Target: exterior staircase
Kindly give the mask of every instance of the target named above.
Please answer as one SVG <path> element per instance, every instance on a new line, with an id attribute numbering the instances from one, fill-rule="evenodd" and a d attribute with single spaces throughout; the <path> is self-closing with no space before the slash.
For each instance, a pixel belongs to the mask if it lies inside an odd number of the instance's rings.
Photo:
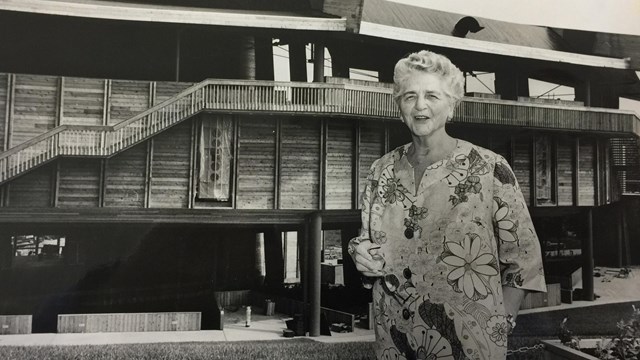
<path id="1" fill-rule="evenodd" d="M 389 118 L 397 117 L 397 111 L 389 88 L 330 83 L 307 83 L 230 80 L 206 80 L 183 91 L 171 98 L 129 119 L 112 126 L 62 125 L 0 154 L 0 185 L 60 156 L 108 157 L 135 145 L 202 111 L 232 111 L 236 113 L 259 112 L 268 112 L 308 114 L 334 114 Z"/>

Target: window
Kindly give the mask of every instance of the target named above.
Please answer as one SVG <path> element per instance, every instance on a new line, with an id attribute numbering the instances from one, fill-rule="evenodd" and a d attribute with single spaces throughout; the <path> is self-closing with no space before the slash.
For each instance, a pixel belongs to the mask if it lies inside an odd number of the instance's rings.
<path id="1" fill-rule="evenodd" d="M 16 268 L 20 268 L 39 267 L 64 263 L 68 263 L 72 254 L 68 254 L 68 248 L 66 245 L 66 239 L 64 236 L 52 235 L 17 235 L 11 237 L 11 241 L 13 256 L 12 266 Z"/>
<path id="2" fill-rule="evenodd" d="M 198 186 L 198 199 L 226 202 L 230 200 L 231 196 L 231 189 L 233 166 L 233 160 L 234 138 L 233 134 L 234 124 L 230 115 L 223 115 L 203 119 L 201 124 L 199 149 L 200 155 L 200 160 Z"/>
<path id="3" fill-rule="evenodd" d="M 553 152 L 552 138 L 548 135 L 537 135 L 535 138 L 535 155 L 536 201 L 537 205 L 555 205 L 554 175 L 553 170 L 555 169 Z"/>

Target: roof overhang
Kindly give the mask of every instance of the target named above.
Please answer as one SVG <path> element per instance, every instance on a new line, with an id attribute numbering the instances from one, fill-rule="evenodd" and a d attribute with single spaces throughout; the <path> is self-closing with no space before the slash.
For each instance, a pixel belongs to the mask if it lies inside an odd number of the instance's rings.
<path id="1" fill-rule="evenodd" d="M 314 16 L 290 12 L 264 11 L 253 10 L 249 11 L 201 8 L 174 6 L 141 4 L 86 0 L 0 0 L 0 10 L 54 15 L 116 20 L 209 25 L 265 28 L 299 30 L 332 31 L 346 31 L 346 20 L 342 18 Z"/>
<path id="2" fill-rule="evenodd" d="M 371 22 L 360 22 L 359 34 L 375 37 L 394 40 L 402 39 L 404 41 L 421 44 L 455 49 L 504 56 L 578 65 L 617 69 L 630 69 L 630 59 L 623 59 L 595 56 L 524 46 L 457 37 L 410 29 L 379 24 Z"/>

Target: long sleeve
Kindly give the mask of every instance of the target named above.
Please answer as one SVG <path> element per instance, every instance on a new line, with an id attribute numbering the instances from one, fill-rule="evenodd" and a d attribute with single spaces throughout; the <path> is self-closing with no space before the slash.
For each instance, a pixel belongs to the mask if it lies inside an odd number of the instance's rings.
<path id="1" fill-rule="evenodd" d="M 540 244 L 527 207 L 525 201 L 514 174 L 511 168 L 504 158 L 498 155 L 494 169 L 493 220 L 494 231 L 498 247 L 498 252 L 501 269 L 502 285 L 533 291 L 546 291 Z"/>

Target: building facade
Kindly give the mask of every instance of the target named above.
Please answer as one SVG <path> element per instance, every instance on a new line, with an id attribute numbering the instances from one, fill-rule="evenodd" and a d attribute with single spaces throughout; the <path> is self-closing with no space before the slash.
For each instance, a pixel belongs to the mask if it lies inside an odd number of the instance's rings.
<path id="1" fill-rule="evenodd" d="M 0 4 L 0 38 L 4 48 L 0 63 L 0 279 L 0 314 L 34 314 L 34 331 L 54 331 L 57 313 L 161 311 L 203 311 L 203 326 L 212 328 L 218 310 L 211 296 L 217 291 L 282 288 L 290 266 L 304 284 L 303 299 L 311 305 L 312 319 L 318 319 L 323 230 L 340 239 L 343 245 L 359 230 L 358 198 L 372 160 L 410 140 L 391 96 L 392 67 L 403 54 L 425 48 L 445 54 L 469 76 L 481 72 L 493 73 L 495 94 L 468 93 L 448 127 L 452 134 L 504 155 L 515 171 L 539 233 L 550 278 L 582 266 L 584 279 L 592 278 L 593 264 L 623 266 L 640 263 L 640 245 L 632 240 L 637 238 L 638 149 L 639 119 L 635 113 L 618 110 L 619 97 L 640 98 L 638 37 L 526 26 L 419 8 L 381 0 L 229 2 L 225 1 L 84 1 L 10 0 Z M 573 101 L 529 97 L 530 78 L 574 88 Z M 274 45 L 288 47 L 288 82 L 274 81 Z M 347 256 L 343 262 L 346 288 L 359 288 L 359 277 Z M 354 68 L 376 73 L 378 83 L 348 78 Z M 287 246 L 287 238 L 297 238 L 297 245 Z M 324 72 L 329 61 L 331 77 Z"/>

